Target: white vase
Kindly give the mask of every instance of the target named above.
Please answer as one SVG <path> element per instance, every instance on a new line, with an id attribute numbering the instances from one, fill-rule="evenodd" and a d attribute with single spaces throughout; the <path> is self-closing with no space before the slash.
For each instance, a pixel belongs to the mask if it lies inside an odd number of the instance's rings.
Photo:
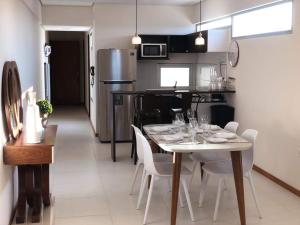
<path id="1" fill-rule="evenodd" d="M 42 139 L 43 131 L 42 123 L 41 122 L 39 108 L 36 104 L 36 93 L 31 91 L 27 93 L 27 106 L 25 112 L 25 130 L 24 128 L 25 136 L 25 142 L 28 143 L 40 143 Z"/>

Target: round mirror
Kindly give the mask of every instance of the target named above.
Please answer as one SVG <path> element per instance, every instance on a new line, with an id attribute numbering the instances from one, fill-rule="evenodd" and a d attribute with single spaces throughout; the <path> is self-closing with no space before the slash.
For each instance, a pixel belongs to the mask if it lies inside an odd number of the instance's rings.
<path id="1" fill-rule="evenodd" d="M 6 126 L 9 140 L 16 139 L 18 136 L 22 128 L 23 117 L 22 112 L 21 89 L 18 69 L 15 62 L 6 62 L 3 69 L 2 86 L 2 106 L 4 114 L 6 121 Z"/>

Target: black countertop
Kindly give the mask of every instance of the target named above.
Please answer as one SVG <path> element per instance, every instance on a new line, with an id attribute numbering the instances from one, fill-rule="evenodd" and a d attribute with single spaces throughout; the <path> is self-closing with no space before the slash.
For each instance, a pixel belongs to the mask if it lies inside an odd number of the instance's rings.
<path id="1" fill-rule="evenodd" d="M 235 93 L 237 92 L 233 89 L 212 90 L 206 89 L 146 89 L 148 90 L 140 91 L 125 91 L 121 90 L 115 91 L 111 91 L 112 94 L 117 95 L 142 95 L 147 93 L 158 94 L 181 94 L 185 93 L 200 94 L 220 94 L 231 93 Z"/>

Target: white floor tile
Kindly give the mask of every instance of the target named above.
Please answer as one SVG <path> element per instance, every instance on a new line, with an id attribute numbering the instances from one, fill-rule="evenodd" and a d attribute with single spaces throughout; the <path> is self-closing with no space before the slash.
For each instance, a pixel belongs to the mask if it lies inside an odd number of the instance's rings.
<path id="1" fill-rule="evenodd" d="M 55 156 L 56 163 L 52 167 L 54 180 L 53 193 L 56 198 L 55 209 L 55 225 L 142 225 L 146 201 L 146 195 L 144 196 L 140 210 L 136 210 L 137 196 L 139 188 L 140 177 L 138 178 L 133 197 L 129 195 L 132 178 L 135 168 L 130 157 L 131 145 L 127 143 L 123 144 L 117 144 L 117 162 L 112 163 L 110 153 L 110 144 L 101 144 L 94 136 L 84 109 L 77 107 L 56 108 L 50 123 L 59 125 Z M 245 180 L 246 215 L 248 225 L 300 225 L 300 199 L 294 195 L 278 186 L 264 177 L 254 172 L 254 179 L 263 214 L 263 219 L 259 219 L 248 185 Z M 212 220 L 217 188 L 217 181 L 211 178 L 203 207 L 198 207 L 200 177 L 197 171 L 190 193 L 196 221 L 191 222 L 187 206 L 178 209 L 177 225 L 239 225 L 239 217 L 235 194 L 234 182 L 231 178 L 227 182 L 228 189 L 222 197 L 218 219 L 214 224 Z M 162 225 L 169 225 L 171 193 L 167 191 L 167 183 L 157 182 L 150 207 L 148 219 L 149 224 Z M 191 168 L 191 162 L 185 157 L 184 164 Z"/>

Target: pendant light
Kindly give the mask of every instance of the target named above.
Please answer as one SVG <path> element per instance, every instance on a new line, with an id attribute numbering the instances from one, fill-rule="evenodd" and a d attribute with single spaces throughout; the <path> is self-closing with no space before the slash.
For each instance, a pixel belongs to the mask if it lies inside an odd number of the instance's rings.
<path id="1" fill-rule="evenodd" d="M 138 45 L 142 43 L 140 42 L 142 42 L 140 37 L 138 36 L 137 31 L 137 21 L 138 13 L 137 6 L 138 8 L 137 1 L 137 0 L 136 1 L 136 22 L 135 20 L 136 24 L 135 34 L 132 38 L 132 44 L 134 45 Z"/>
<path id="2" fill-rule="evenodd" d="M 200 13 L 200 17 L 199 30 L 199 35 L 195 40 L 195 45 L 205 45 L 205 40 L 202 36 L 201 29 L 201 24 L 202 8 L 202 0 L 200 0 L 199 7 L 200 5 L 200 11 L 199 9 Z"/>

